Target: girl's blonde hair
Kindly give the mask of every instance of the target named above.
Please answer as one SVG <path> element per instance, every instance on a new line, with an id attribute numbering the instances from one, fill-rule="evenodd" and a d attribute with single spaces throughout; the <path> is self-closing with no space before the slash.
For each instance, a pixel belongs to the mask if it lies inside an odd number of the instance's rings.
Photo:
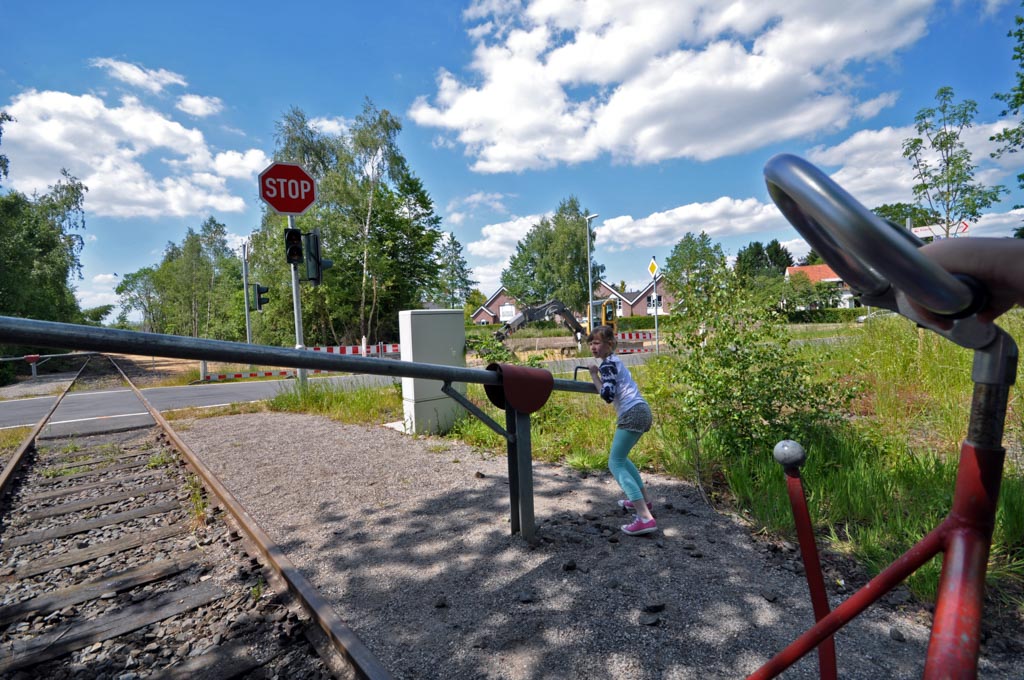
<path id="1" fill-rule="evenodd" d="M 595 339 L 607 343 L 614 349 L 617 347 L 617 339 L 614 331 L 610 326 L 602 325 L 594 328 L 588 337 L 587 341 L 592 343 Z"/>

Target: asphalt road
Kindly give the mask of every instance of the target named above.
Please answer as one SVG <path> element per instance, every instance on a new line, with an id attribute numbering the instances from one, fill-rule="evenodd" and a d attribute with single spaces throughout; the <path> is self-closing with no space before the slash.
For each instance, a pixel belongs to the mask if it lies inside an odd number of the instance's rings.
<path id="1" fill-rule="evenodd" d="M 125 388 L 105 391 L 69 393 L 60 404 L 41 436 L 45 438 L 136 428 L 153 424 L 151 417 L 131 390 Z M 141 390 L 148 401 L 160 412 L 191 407 L 207 407 L 266 400 L 285 390 L 293 389 L 294 379 L 244 382 L 231 382 L 186 386 L 150 388 Z M 35 425 L 52 407 L 56 396 L 46 396 L 0 401 L 0 429 Z M 362 375 L 347 375 L 328 378 L 310 378 L 312 383 L 329 382 L 350 388 L 390 384 L 401 379 L 388 376 Z M 561 378 L 572 378 L 575 367 L 593 362 L 585 358 L 546 362 L 546 368 Z M 644 362 L 650 354 L 623 356 L 623 361 L 630 365 Z M 589 382 L 589 375 L 584 370 L 578 379 Z"/>
<path id="2" fill-rule="evenodd" d="M 118 429 L 127 429 L 152 424 L 152 419 L 132 391 L 128 388 L 96 392 L 71 392 L 61 402 L 42 436 L 63 436 L 72 432 L 79 434 Z M 216 383 L 188 386 L 152 388 L 141 390 L 148 401 L 160 412 L 190 407 L 206 407 L 265 400 L 293 387 L 295 380 L 274 380 L 266 381 Z M 35 425 L 52 407 L 56 397 L 48 396 L 0 401 L 0 429 L 5 428 Z M 350 387 L 388 384 L 396 380 L 388 376 L 353 375 L 310 380 L 314 382 L 330 382 Z"/>

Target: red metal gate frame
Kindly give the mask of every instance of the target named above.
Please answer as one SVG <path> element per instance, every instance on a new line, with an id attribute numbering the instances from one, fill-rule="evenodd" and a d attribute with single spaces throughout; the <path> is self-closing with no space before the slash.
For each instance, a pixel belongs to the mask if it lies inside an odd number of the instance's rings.
<path id="1" fill-rule="evenodd" d="M 820 677 L 831 680 L 836 677 L 833 634 L 939 553 L 944 554 L 923 678 L 976 678 L 986 571 L 995 521 L 1005 453 L 1001 443 L 1010 387 L 1016 379 L 1017 346 L 1002 330 L 993 345 L 975 352 L 973 377 L 975 384 L 967 439 L 961 448 L 951 511 L 930 533 L 830 613 L 806 500 L 798 469 L 804 460 L 786 465 L 787 484 L 817 623 L 750 676 L 751 680 L 775 677 L 815 648 L 819 648 Z"/>

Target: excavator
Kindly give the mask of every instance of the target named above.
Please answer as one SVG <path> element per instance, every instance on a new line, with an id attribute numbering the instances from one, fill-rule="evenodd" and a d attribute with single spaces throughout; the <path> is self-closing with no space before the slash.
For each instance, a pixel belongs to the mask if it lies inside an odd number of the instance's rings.
<path id="1" fill-rule="evenodd" d="M 503 325 L 494 335 L 496 339 L 503 342 L 509 336 L 530 322 L 545 319 L 556 314 L 560 320 L 573 334 L 578 346 L 582 345 L 583 340 L 588 334 L 588 328 L 578 322 L 573 313 L 560 300 L 554 299 L 541 305 L 526 307 L 518 314 Z M 595 325 L 608 325 L 616 329 L 615 318 L 616 304 L 614 299 L 608 299 L 594 302 L 592 320 Z"/>

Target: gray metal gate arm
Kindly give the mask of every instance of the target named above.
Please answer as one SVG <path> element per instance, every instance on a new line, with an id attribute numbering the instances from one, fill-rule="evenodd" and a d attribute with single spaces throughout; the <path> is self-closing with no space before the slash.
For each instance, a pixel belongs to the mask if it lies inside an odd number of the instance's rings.
<path id="1" fill-rule="evenodd" d="M 0 316 L 0 342 L 28 346 L 124 353 L 149 356 L 255 364 L 296 368 L 321 369 L 358 373 L 481 384 L 500 385 L 502 380 L 495 371 L 422 363 L 341 356 L 304 350 L 273 347 L 234 342 L 140 332 Z M 554 379 L 554 390 L 586 393 L 595 391 L 592 384 L 562 379 Z"/>

